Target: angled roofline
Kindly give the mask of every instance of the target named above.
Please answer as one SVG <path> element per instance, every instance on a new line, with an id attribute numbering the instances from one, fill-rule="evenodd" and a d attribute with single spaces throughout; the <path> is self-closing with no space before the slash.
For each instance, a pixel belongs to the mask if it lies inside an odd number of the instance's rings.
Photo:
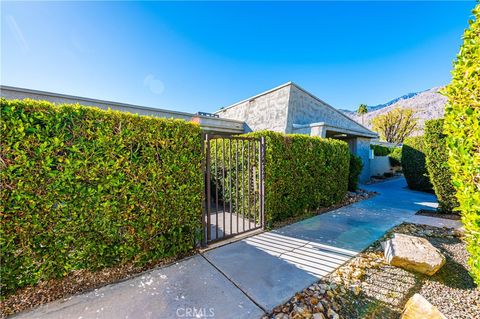
<path id="1" fill-rule="evenodd" d="M 255 99 L 261 96 L 266 95 L 273 92 L 293 84 L 294 83 L 290 81 L 273 88 L 250 97 L 230 105 L 225 107 L 223 107 L 213 113 L 215 114 L 219 113 L 230 108 L 232 108 L 238 105 Z"/>
<path id="2" fill-rule="evenodd" d="M 238 105 L 255 99 L 259 97 L 273 92 L 288 86 L 294 86 L 314 99 L 321 103 L 348 120 L 358 125 L 362 128 L 371 133 L 378 136 L 378 134 L 356 121 L 352 119 L 343 113 L 321 99 L 304 89 L 297 84 L 292 81 L 289 81 L 285 83 L 273 88 L 243 100 L 222 108 L 214 112 L 215 115 L 223 111 L 234 107 Z"/>
<path id="3" fill-rule="evenodd" d="M 358 125 L 364 129 L 378 136 L 378 133 L 377 133 L 373 131 L 356 121 L 352 119 L 340 111 L 324 101 L 306 90 L 301 87 L 295 83 L 293 82 L 289 82 L 289 83 L 308 95 L 314 99 L 320 102 L 326 106 L 342 116 L 350 121 L 351 121 Z"/>

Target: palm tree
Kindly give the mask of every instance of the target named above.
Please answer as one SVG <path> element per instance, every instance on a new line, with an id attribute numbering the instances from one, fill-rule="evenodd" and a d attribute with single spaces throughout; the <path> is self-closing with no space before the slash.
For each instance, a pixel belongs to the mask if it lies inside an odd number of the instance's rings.
<path id="1" fill-rule="evenodd" d="M 360 104 L 360 105 L 357 110 L 357 114 L 361 115 L 362 121 L 362 126 L 364 123 L 364 114 L 368 113 L 368 110 L 367 105 L 363 104 Z"/>

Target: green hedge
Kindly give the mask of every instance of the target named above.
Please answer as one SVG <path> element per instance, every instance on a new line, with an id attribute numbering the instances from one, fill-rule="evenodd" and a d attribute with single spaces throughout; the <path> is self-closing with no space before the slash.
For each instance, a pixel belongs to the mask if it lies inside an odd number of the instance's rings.
<path id="1" fill-rule="evenodd" d="M 401 165 L 402 147 L 397 147 L 395 148 L 394 148 L 388 156 L 389 156 L 390 165 L 393 166 L 401 166 Z"/>
<path id="2" fill-rule="evenodd" d="M 390 154 L 392 150 L 391 148 L 384 146 L 371 144 L 370 147 L 374 152 L 374 155 L 377 156 L 386 156 Z"/>
<path id="3" fill-rule="evenodd" d="M 445 131 L 449 153 L 449 165 L 452 175 L 453 184 L 456 189 L 456 195 L 466 232 L 467 248 L 470 254 L 469 262 L 473 276 L 479 286 L 480 284 L 480 7 L 478 3 L 474 10 L 475 20 L 470 21 L 470 28 L 466 30 L 463 37 L 464 41 L 454 66 L 452 82 L 442 91 L 448 99 L 445 115 Z"/>
<path id="4" fill-rule="evenodd" d="M 0 241 L 2 266 L 0 270 L 2 295 L 8 294 L 23 286 L 35 284 L 42 280 L 61 277 L 77 269 L 95 269 L 132 262 L 140 265 L 193 250 L 201 225 L 203 181 L 201 169 L 201 133 L 199 125 L 178 120 L 161 119 L 74 105 L 56 106 L 47 102 L 9 100 L 1 99 L 1 179 L 0 202 L 1 220 Z"/>
<path id="5" fill-rule="evenodd" d="M 301 215 L 308 211 L 332 205 L 343 199 L 347 191 L 349 170 L 349 149 L 347 144 L 342 141 L 294 134 L 286 135 L 269 131 L 260 131 L 247 134 L 247 136 L 253 136 L 257 137 L 264 136 L 266 141 L 265 168 L 265 217 L 268 222 L 280 221 L 293 216 Z"/>
<path id="6" fill-rule="evenodd" d="M 348 190 L 351 191 L 356 191 L 357 189 L 359 176 L 360 176 L 363 166 L 362 160 L 360 157 L 350 153 L 349 173 L 348 186 Z"/>
<path id="7" fill-rule="evenodd" d="M 401 162 L 403 172 L 409 188 L 421 191 L 431 191 L 432 187 L 429 179 L 425 161 L 425 145 L 423 136 L 412 137 L 406 138 L 403 144 Z"/>
<path id="8" fill-rule="evenodd" d="M 446 213 L 451 213 L 458 204 L 455 197 L 455 190 L 452 183 L 450 171 L 448 165 L 448 156 L 445 136 L 443 133 L 443 119 L 439 119 L 437 120 L 430 120 L 425 123 L 426 164 L 430 179 L 439 202 L 439 211 Z"/>

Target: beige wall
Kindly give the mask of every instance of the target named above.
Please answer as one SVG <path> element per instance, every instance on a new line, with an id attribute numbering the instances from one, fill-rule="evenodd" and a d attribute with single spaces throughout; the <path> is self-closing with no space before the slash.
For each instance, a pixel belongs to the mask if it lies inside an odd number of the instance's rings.
<path id="1" fill-rule="evenodd" d="M 287 108 L 289 100 L 289 86 L 285 86 L 281 88 L 274 90 L 238 103 L 232 106 L 221 109 L 216 112 L 221 118 L 225 118 L 245 121 L 248 130 L 254 131 L 263 130 L 269 130 L 279 132 L 285 132 L 286 128 L 287 114 Z"/>

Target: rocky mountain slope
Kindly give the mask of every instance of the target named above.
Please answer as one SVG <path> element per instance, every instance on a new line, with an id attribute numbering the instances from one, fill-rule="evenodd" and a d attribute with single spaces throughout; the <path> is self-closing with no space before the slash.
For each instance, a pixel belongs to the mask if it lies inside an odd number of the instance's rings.
<path id="1" fill-rule="evenodd" d="M 416 112 L 416 117 L 418 118 L 419 128 L 415 135 L 423 134 L 424 121 L 443 117 L 445 105 L 447 99 L 438 92 L 442 87 L 437 87 L 422 92 L 414 93 L 410 93 L 395 99 L 389 102 L 375 106 L 368 106 L 369 112 L 363 116 L 363 125 L 371 128 L 371 122 L 373 118 L 381 114 L 387 113 L 396 108 L 413 108 Z M 362 117 L 353 111 L 340 110 L 350 117 L 360 123 L 362 123 Z"/>

